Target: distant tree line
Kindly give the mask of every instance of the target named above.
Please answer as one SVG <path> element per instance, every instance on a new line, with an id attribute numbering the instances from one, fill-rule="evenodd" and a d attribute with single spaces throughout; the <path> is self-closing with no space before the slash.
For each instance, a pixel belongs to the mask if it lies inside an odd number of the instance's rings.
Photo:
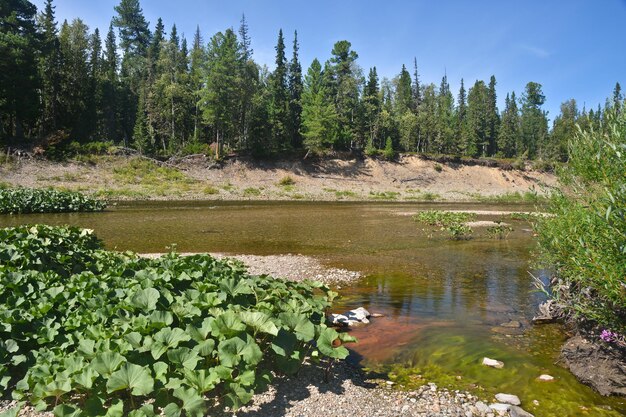
<path id="1" fill-rule="evenodd" d="M 358 55 L 347 40 L 336 42 L 327 61 L 314 60 L 305 74 L 300 63 L 297 31 L 293 37 L 290 57 L 287 53 L 283 31 L 279 31 L 274 72 L 254 62 L 247 22 L 243 16 L 238 31 L 229 28 L 205 41 L 198 27 L 190 45 L 173 25 L 168 34 L 160 18 L 151 32 L 138 0 L 121 0 L 107 33 L 92 32 L 80 18 L 57 25 L 52 0 L 47 0 L 41 13 L 27 0 L 0 0 L 0 139 L 8 142 L 28 138 L 47 138 L 84 143 L 106 141 L 138 149 L 141 153 L 169 155 L 203 149 L 212 142 L 217 152 L 228 149 L 267 155 L 303 150 L 318 153 L 334 150 L 362 150 L 373 155 L 379 150 L 532 159 L 566 160 L 568 139 L 573 136 L 577 124 L 600 129 L 606 108 L 621 108 L 624 100 L 619 83 L 603 109 L 581 111 L 573 99 L 562 104 L 560 113 L 549 128 L 541 84 L 529 81 L 520 97 L 507 92 L 504 110 L 498 110 L 495 75 L 487 81 L 478 80 L 466 90 L 464 79 L 457 95 L 452 93 L 446 75 L 438 85 L 420 81 L 416 59 L 411 74 L 404 64 L 394 79 L 379 79 L 375 66 L 365 75 L 357 63 Z"/>

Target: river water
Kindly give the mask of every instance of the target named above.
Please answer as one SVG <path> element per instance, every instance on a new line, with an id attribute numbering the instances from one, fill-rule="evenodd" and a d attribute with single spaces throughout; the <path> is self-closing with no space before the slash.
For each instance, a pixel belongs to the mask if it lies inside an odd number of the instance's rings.
<path id="1" fill-rule="evenodd" d="M 334 307 L 337 313 L 360 306 L 385 316 L 351 332 L 361 341 L 353 346 L 350 359 L 370 369 L 391 372 L 400 385 L 410 386 L 433 381 L 443 386 L 470 390 L 487 399 L 499 391 L 519 395 L 524 408 L 538 416 L 626 416 L 625 399 L 600 397 L 557 364 L 558 350 L 565 337 L 563 330 L 555 325 L 534 327 L 528 323 L 543 296 L 535 287 L 532 275 L 545 282 L 548 273 L 533 269 L 533 237 L 528 223 L 498 214 L 479 215 L 478 220 L 504 220 L 515 229 L 506 239 L 490 239 L 483 228 L 476 227 L 471 240 L 453 241 L 436 229 L 415 223 L 410 214 L 422 210 L 528 211 L 533 207 L 513 205 L 410 203 L 208 202 L 123 202 L 101 213 L 0 216 L 0 227 L 27 223 L 68 224 L 94 229 L 109 249 L 143 252 L 163 252 L 172 247 L 181 252 L 221 252 L 237 254 L 299 254 L 315 256 L 327 265 L 361 271 L 365 276 L 357 283 L 340 287 L 341 298 Z M 480 364 L 484 356 L 504 361 L 504 369 L 491 369 Z M 548 373 L 557 379 L 553 382 L 538 382 L 537 376 Z M 500 326 L 520 321 L 521 328 Z"/>

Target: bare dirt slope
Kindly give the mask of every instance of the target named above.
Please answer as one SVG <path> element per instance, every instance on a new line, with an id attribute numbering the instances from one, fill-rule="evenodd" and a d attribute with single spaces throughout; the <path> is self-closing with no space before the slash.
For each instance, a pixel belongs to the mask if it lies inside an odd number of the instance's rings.
<path id="1" fill-rule="evenodd" d="M 135 157 L 112 156 L 93 158 L 87 162 L 56 163 L 37 159 L 19 160 L 0 166 L 0 182 L 14 186 L 44 187 L 53 186 L 89 192 L 115 199 L 213 199 L 236 200 L 242 199 L 369 200 L 375 199 L 398 200 L 470 200 L 531 192 L 545 193 L 545 186 L 553 186 L 556 181 L 552 174 L 534 171 L 504 170 L 500 168 L 433 162 L 411 155 L 400 157 L 394 162 L 368 158 L 308 160 L 297 159 L 285 161 L 260 162 L 242 158 L 229 160 L 219 165 L 203 157 L 184 159 L 175 164 L 159 164 Z"/>

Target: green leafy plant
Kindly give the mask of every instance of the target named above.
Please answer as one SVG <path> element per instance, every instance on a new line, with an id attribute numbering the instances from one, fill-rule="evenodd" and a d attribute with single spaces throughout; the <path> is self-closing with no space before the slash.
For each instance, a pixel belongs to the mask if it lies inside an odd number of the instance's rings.
<path id="1" fill-rule="evenodd" d="M 465 223 L 475 218 L 475 215 L 470 213 L 431 210 L 418 212 L 413 218 L 416 222 L 439 227 L 441 231 L 446 231 L 453 240 L 464 240 L 470 238 L 473 230 L 468 226 Z"/>
<path id="2" fill-rule="evenodd" d="M 101 211 L 106 208 L 106 202 L 90 198 L 78 192 L 56 190 L 52 189 L 16 188 L 0 188 L 0 214 L 39 213 L 68 212 Z"/>
<path id="3" fill-rule="evenodd" d="M 157 259 L 145 259 L 132 254 L 105 251 L 91 231 L 76 228 L 37 225 L 0 230 L 0 390 L 7 391 L 22 404 L 27 401 L 40 410 L 53 410 L 56 416 L 108 416 L 113 415 L 154 416 L 203 415 L 210 402 L 220 398 L 220 403 L 236 408 L 249 401 L 253 393 L 269 383 L 274 372 L 292 373 L 298 369 L 307 356 L 344 359 L 349 353 L 342 343 L 355 340 L 346 334 L 339 334 L 325 325 L 325 313 L 337 294 L 318 282 L 291 282 L 247 274 L 242 264 L 232 260 L 219 261 L 207 255 L 183 257 L 173 253 Z"/>
<path id="4" fill-rule="evenodd" d="M 487 227 L 486 231 L 488 236 L 493 239 L 506 239 L 513 230 L 511 226 L 503 224 L 498 221 L 496 225 Z"/>

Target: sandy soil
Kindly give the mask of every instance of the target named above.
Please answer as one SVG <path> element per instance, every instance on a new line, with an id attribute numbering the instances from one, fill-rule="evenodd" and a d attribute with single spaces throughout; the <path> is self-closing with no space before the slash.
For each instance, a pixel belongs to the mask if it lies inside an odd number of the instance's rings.
<path id="1" fill-rule="evenodd" d="M 362 276 L 360 272 L 328 267 L 324 266 L 320 260 L 309 256 L 288 254 L 280 255 L 236 255 L 217 253 L 211 253 L 210 255 L 218 259 L 227 258 L 233 258 L 238 260 L 245 264 L 249 273 L 253 275 L 269 275 L 275 277 L 293 281 L 314 280 L 329 284 L 334 284 L 347 283 L 358 279 Z M 140 256 L 155 258 L 164 254 L 162 253 L 152 253 L 148 254 L 140 254 Z M 181 253 L 184 257 L 193 253 Z"/>
<path id="2" fill-rule="evenodd" d="M 155 171 L 149 179 L 143 173 L 129 174 L 127 169 L 132 157 L 112 156 L 92 158 L 91 163 L 81 162 L 55 163 L 43 160 L 27 159 L 0 166 L 0 182 L 15 186 L 44 187 L 53 186 L 89 192 L 113 199 L 205 199 L 228 200 L 397 200 L 401 201 L 426 200 L 470 201 L 478 199 L 532 191 L 542 194 L 545 187 L 555 186 L 556 180 L 552 174 L 530 171 L 507 171 L 497 168 L 428 161 L 413 155 L 399 156 L 395 163 L 370 158 L 346 160 L 341 159 L 276 161 L 268 162 L 232 159 L 219 166 L 203 157 L 186 159 L 164 169 L 183 173 L 177 178 Z M 288 176 L 294 181 L 290 186 L 279 184 Z"/>

